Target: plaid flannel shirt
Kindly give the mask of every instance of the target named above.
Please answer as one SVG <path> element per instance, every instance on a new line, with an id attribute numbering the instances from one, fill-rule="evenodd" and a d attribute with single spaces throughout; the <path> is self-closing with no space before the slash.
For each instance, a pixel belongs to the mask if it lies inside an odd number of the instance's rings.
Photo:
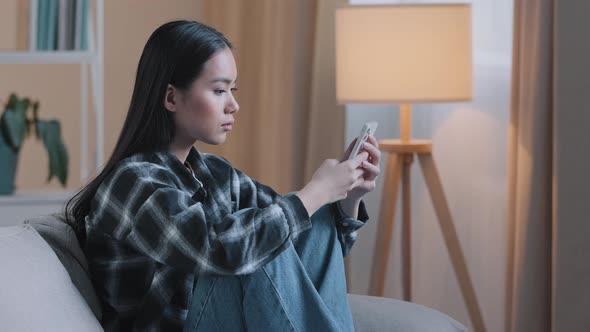
<path id="1" fill-rule="evenodd" d="M 138 154 L 123 160 L 100 186 L 92 202 L 91 211 L 86 218 L 87 240 L 85 250 L 89 261 L 92 277 L 104 309 L 102 324 L 107 331 L 181 331 L 186 318 L 195 278 L 200 274 L 235 275 L 252 273 L 279 254 L 302 232 L 312 227 L 307 211 L 297 195 L 280 196 L 269 187 L 257 182 L 233 167 L 227 160 L 211 154 L 201 153 L 192 148 L 186 160 L 194 174 L 170 152 Z M 356 231 L 369 218 L 361 201 L 358 220 L 346 217 L 336 203 L 332 207 L 338 217 L 337 228 L 343 252 L 346 256 L 356 237 Z"/>

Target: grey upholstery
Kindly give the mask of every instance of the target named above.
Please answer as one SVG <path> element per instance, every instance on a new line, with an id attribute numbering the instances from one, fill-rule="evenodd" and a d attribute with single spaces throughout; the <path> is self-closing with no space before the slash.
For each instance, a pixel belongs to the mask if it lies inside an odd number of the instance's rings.
<path id="1" fill-rule="evenodd" d="M 103 330 L 87 302 L 73 283 L 69 273 L 47 241 L 30 225 L 19 225 L 7 227 L 0 227 L 0 261 L 2 265 L 0 272 L 0 331 L 45 331 L 76 332 L 81 331 L 90 332 L 94 331 L 99 332 Z"/>
<path id="2" fill-rule="evenodd" d="M 387 298 L 349 294 L 348 298 L 352 313 L 356 332 L 386 331 L 425 332 L 458 331 L 468 331 L 465 327 L 458 322 L 438 311 L 418 304 Z"/>
<path id="3" fill-rule="evenodd" d="M 84 298 L 95 315 L 99 321 L 102 314 L 100 302 L 92 285 L 87 262 L 73 230 L 69 225 L 65 223 L 63 216 L 58 214 L 44 216 L 26 220 L 24 224 L 30 224 L 43 238 L 52 248 L 61 262 L 67 270 L 72 282 Z"/>

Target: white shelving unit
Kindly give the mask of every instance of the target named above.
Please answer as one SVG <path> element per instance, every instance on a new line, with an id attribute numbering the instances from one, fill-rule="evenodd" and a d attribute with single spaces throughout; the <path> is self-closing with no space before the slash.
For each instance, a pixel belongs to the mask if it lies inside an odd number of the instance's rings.
<path id="1" fill-rule="evenodd" d="M 89 126 L 88 115 L 88 87 L 91 87 L 94 114 L 96 119 L 95 125 L 96 139 L 94 164 L 93 171 L 97 171 L 103 166 L 104 142 L 104 0 L 92 0 L 89 5 L 95 4 L 94 11 L 96 19 L 96 33 L 93 28 L 92 10 L 89 10 L 88 25 L 88 51 L 4 51 L 0 52 L 0 64 L 77 64 L 81 65 L 80 86 L 80 105 L 81 119 L 80 126 L 81 148 L 81 170 L 80 175 L 82 183 L 87 183 L 89 172 L 89 139 L 88 130 Z M 35 29 L 31 29 L 32 33 L 29 44 L 30 49 L 34 49 Z M 36 20 L 36 12 L 32 9 L 31 18 Z"/>
<path id="2" fill-rule="evenodd" d="M 95 173 L 103 166 L 104 139 L 104 0 L 90 0 L 90 6 L 94 5 L 94 11 L 89 10 L 88 25 L 88 51 L 0 51 L 0 64 L 77 64 L 81 65 L 80 76 L 80 107 L 81 117 L 80 128 L 81 154 L 80 158 L 81 166 L 80 176 L 82 183 L 87 183 L 90 169 L 89 154 L 89 137 L 88 130 L 89 126 L 88 107 L 89 103 L 88 88 L 91 87 L 92 99 L 92 106 L 96 120 L 95 125 L 96 139 L 94 164 L 92 169 Z M 49 192 L 43 191 L 18 192 L 10 196 L 0 196 L 0 227 L 20 224 L 28 218 L 60 211 L 74 192 L 65 191 Z M 29 49 L 34 50 L 35 32 L 30 35 Z M 31 18 L 36 19 L 36 11 L 32 9 Z M 97 25 L 93 25 L 92 11 Z"/>

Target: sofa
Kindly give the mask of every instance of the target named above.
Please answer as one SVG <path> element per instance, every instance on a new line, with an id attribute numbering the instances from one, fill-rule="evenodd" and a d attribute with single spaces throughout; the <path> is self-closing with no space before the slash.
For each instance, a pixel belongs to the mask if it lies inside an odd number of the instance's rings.
<path id="1" fill-rule="evenodd" d="M 0 227 L 0 261 L 2 265 L 0 272 L 0 331 L 103 331 L 99 323 L 102 312 L 99 300 L 94 290 L 89 276 L 87 263 L 72 228 L 63 222 L 58 215 L 49 215 L 27 220 L 20 226 Z M 348 294 L 356 331 L 424 331 L 451 332 L 466 331 L 466 328 L 456 321 L 438 311 L 416 304 L 392 299 Z"/>

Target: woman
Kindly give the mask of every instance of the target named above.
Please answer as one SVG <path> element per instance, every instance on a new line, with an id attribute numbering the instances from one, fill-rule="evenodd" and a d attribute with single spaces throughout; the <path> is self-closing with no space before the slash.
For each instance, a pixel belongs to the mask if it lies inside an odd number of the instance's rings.
<path id="1" fill-rule="evenodd" d="M 239 106 L 234 96 L 237 74 L 231 43 L 218 31 L 197 22 L 177 21 L 162 25 L 149 38 L 140 59 L 133 93 L 127 116 L 113 153 L 102 172 L 68 203 L 68 217 L 76 226 L 89 261 L 92 277 L 103 306 L 103 325 L 107 331 L 155 330 L 172 331 L 230 331 L 249 330 L 342 331 L 354 329 L 347 301 L 342 259 L 354 241 L 357 229 L 368 219 L 360 198 L 374 188 L 380 157 L 375 138 L 371 137 L 363 152 L 348 161 L 354 140 L 341 160 L 325 160 L 302 190 L 283 197 L 234 168 L 223 158 L 197 151 L 192 145 L 198 141 L 215 145 L 222 144 L 232 127 Z"/>

